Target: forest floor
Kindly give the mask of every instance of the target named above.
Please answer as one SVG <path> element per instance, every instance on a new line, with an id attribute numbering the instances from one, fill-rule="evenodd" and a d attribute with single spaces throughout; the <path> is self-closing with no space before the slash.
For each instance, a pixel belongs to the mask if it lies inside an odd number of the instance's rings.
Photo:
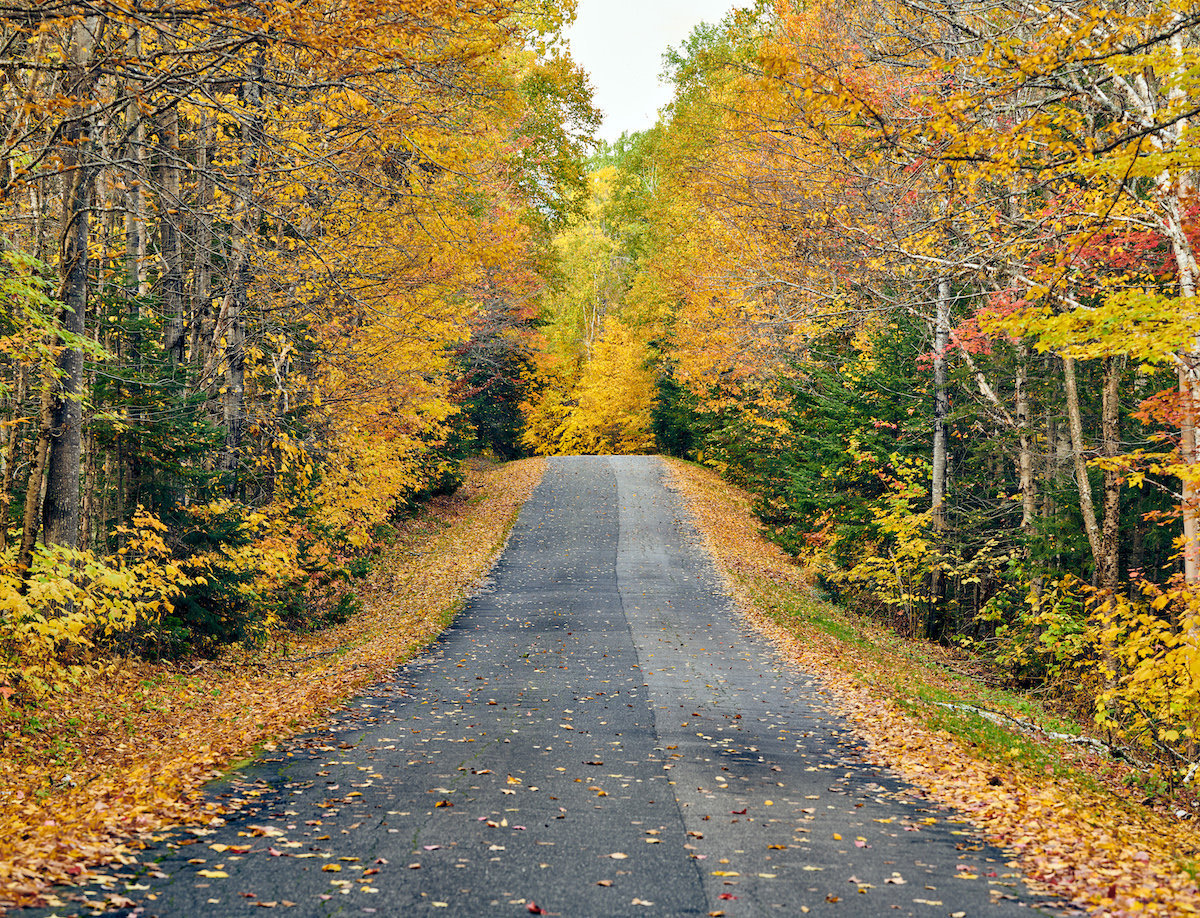
<path id="1" fill-rule="evenodd" d="M 364 605 L 347 623 L 309 634 L 282 635 L 268 646 L 234 648 L 215 659 L 165 663 L 118 659 L 96 667 L 71 690 L 51 695 L 34 708 L 17 709 L 0 700 L 0 906 L 56 903 L 51 887 L 56 883 L 86 881 L 91 869 L 128 860 L 142 837 L 169 823 L 210 823 L 221 814 L 199 794 L 206 782 L 283 738 L 315 725 L 366 686 L 376 682 L 439 635 L 497 558 L 520 508 L 542 475 L 543 463 L 536 459 L 501 465 L 471 464 L 464 485 L 452 496 L 434 498 L 397 530 L 394 540 L 373 561 L 371 573 L 354 586 Z"/>
<path id="2" fill-rule="evenodd" d="M 820 599 L 805 572 L 777 547 L 763 538 L 748 497 L 704 468 L 668 459 L 672 475 L 741 609 L 790 661 L 820 679 L 834 702 L 869 743 L 874 757 L 935 800 L 959 810 L 984 831 L 989 841 L 1016 854 L 1023 872 L 1039 887 L 1092 913 L 1110 916 L 1200 914 L 1200 833 L 1193 822 L 1143 804 L 1139 772 L 1089 748 L 1052 740 L 1043 732 L 1073 733 L 1079 730 L 1034 699 L 998 688 L 983 672 L 963 672 L 965 659 L 943 648 L 900 638 L 895 632 L 845 612 Z M 969 708 L 1038 724 L 1042 735 L 994 723 Z"/>

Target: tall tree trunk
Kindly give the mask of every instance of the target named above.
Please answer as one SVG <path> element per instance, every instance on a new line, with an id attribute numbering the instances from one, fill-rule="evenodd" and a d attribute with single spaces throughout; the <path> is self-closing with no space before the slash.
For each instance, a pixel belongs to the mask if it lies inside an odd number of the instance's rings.
<path id="1" fill-rule="evenodd" d="M 208 353 L 211 347 L 214 324 L 212 305 L 213 207 L 212 179 L 209 173 L 209 125 L 206 113 L 202 113 L 196 129 L 197 143 L 195 159 L 197 180 L 195 206 L 196 216 L 194 232 L 195 242 L 193 270 L 192 309 L 191 329 L 192 337 L 190 358 L 194 366 L 203 367 L 208 363 Z"/>
<path id="2" fill-rule="evenodd" d="M 1019 447 L 1018 467 L 1020 488 L 1022 497 L 1022 512 L 1021 531 L 1026 538 L 1032 535 L 1037 506 L 1037 494 L 1033 450 L 1034 435 L 1030 421 L 1030 410 L 1028 394 L 1028 349 L 1023 340 L 1017 347 L 1017 361 L 1015 383 L 1016 420 L 1018 425 Z"/>
<path id="3" fill-rule="evenodd" d="M 1119 471 L 1106 467 L 1103 472 L 1103 515 L 1101 537 L 1101 554 L 1098 567 L 1098 586 L 1115 593 L 1119 580 L 1120 482 Z M 1124 357 L 1105 357 L 1104 364 L 1104 379 L 1102 403 L 1102 428 L 1101 451 L 1104 458 L 1113 459 L 1120 454 L 1120 383 L 1125 362 Z"/>
<path id="4" fill-rule="evenodd" d="M 158 218 L 160 248 L 164 266 L 162 277 L 163 313 L 165 317 L 164 334 L 164 347 L 173 368 L 183 365 L 186 339 L 186 325 L 184 305 L 183 259 L 180 223 L 181 204 L 180 157 L 178 114 L 176 106 L 171 105 L 160 114 L 157 126 L 158 186 L 159 213 Z"/>
<path id="5" fill-rule="evenodd" d="M 220 459 L 220 469 L 226 476 L 226 492 L 232 497 L 237 487 L 236 474 L 245 426 L 245 373 L 244 369 L 245 313 L 248 306 L 248 292 L 252 277 L 253 194 L 262 137 L 261 93 L 265 62 L 264 54 L 258 50 L 248 66 L 243 82 L 243 97 L 248 114 L 241 123 L 243 151 L 231 231 L 232 243 L 227 287 L 214 332 L 214 351 L 222 354 L 225 380 L 222 417 L 225 434 L 225 442 Z"/>
<path id="6" fill-rule="evenodd" d="M 934 528 L 940 532 L 945 527 L 945 498 L 948 456 L 947 433 L 947 420 L 949 412 L 949 398 L 947 388 L 947 353 L 949 345 L 950 321 L 950 285 L 948 280 L 942 278 L 938 285 L 934 331 L 933 375 L 934 379 L 934 431 L 932 451 L 932 471 L 931 504 Z"/>
<path id="7" fill-rule="evenodd" d="M 1100 528 L 1097 519 L 1085 453 L 1074 357 L 1062 357 L 1068 421 L 1076 481 L 1079 493 L 1079 501 L 1085 529 L 1098 578 L 1102 564 L 1103 548 Z"/>
<path id="8" fill-rule="evenodd" d="M 1200 335 L 1177 358 L 1178 387 L 1181 405 L 1180 441 L 1181 477 L 1181 510 L 1183 526 L 1183 565 L 1186 583 L 1192 586 L 1200 585 L 1200 445 L 1197 432 L 1198 412 L 1200 408 Z M 1196 249 L 1188 232 L 1189 211 L 1194 201 L 1195 187 L 1192 173 L 1181 164 L 1166 169 L 1155 178 L 1155 189 L 1163 228 L 1170 242 L 1177 271 L 1181 313 L 1196 322 L 1197 289 L 1200 275 Z M 1171 146 L 1183 146 L 1191 125 L 1191 117 L 1175 120 L 1168 130 L 1154 134 L 1151 138 L 1157 148 L 1165 151 Z M 1182 75 L 1188 63 L 1184 53 L 1185 29 L 1178 29 L 1171 38 L 1170 45 L 1176 68 L 1175 75 Z M 1169 81 L 1164 73 L 1164 84 L 1169 85 L 1168 98 L 1173 105 L 1187 103 L 1184 80 Z M 1174 23 L 1182 22 L 1177 12 Z"/>
<path id="9" fill-rule="evenodd" d="M 62 158 L 64 169 L 63 227 L 60 248 L 60 300 L 63 305 L 61 328 L 75 339 L 59 343 L 63 345 L 57 364 L 60 375 L 51 410 L 51 440 L 46 465 L 46 493 L 43 509 L 44 540 L 74 548 L 78 543 L 80 512 L 80 481 L 83 356 L 81 342 L 84 335 L 88 292 L 89 225 L 94 177 L 91 149 L 90 98 L 96 81 L 91 59 L 105 21 L 96 15 L 73 24 L 69 89 L 76 99 L 63 130 Z"/>
<path id="10" fill-rule="evenodd" d="M 951 305 L 951 290 L 949 280 L 942 277 L 938 284 L 934 330 L 934 355 L 933 359 L 934 393 L 934 432 L 932 448 L 932 467 L 931 500 L 932 523 L 939 550 L 941 548 L 947 521 L 945 503 L 948 461 L 947 422 L 949 411 L 949 397 L 947 387 L 947 365 L 950 331 Z M 945 630 L 944 586 L 941 568 L 936 563 L 930 574 L 929 606 L 925 624 L 925 636 L 930 640 L 940 640 Z"/>
<path id="11" fill-rule="evenodd" d="M 130 324 L 128 337 L 122 343 L 121 356 L 127 368 L 140 378 L 142 369 L 143 347 L 140 322 L 142 307 L 149 294 L 148 270 L 149 266 L 145 191 L 149 175 L 146 139 L 146 122 L 138 102 L 138 86 L 132 85 L 127 88 L 128 100 L 125 111 L 126 131 L 128 137 L 126 182 L 125 225 L 126 246 L 125 287 Z M 115 445 L 117 468 L 112 515 L 115 519 L 126 519 L 130 499 L 135 500 L 140 492 L 141 464 L 136 450 L 130 447 L 129 436 L 121 436 Z M 145 420 L 143 411 L 137 406 L 127 408 L 130 425 L 136 430 L 141 428 Z M 140 36 L 135 30 L 127 41 L 127 54 L 134 60 L 140 55 Z"/>
<path id="12" fill-rule="evenodd" d="M 80 508 L 80 480 L 83 355 L 79 343 L 63 347 L 56 364 L 60 374 L 51 411 L 51 440 L 46 469 L 47 483 L 42 517 L 46 542 L 73 547 L 77 546 Z M 70 182 L 65 211 L 66 226 L 61 253 L 62 265 L 61 300 L 65 307 L 60 320 L 63 330 L 81 339 L 84 333 L 88 286 L 88 223 L 90 208 L 90 166 L 82 161 L 76 166 Z"/>
<path id="13" fill-rule="evenodd" d="M 139 107 L 135 87 L 129 87 L 125 115 L 128 140 L 127 152 L 125 228 L 126 236 L 126 288 L 130 299 L 146 297 L 148 290 L 146 246 L 144 186 L 147 178 L 145 164 L 145 123 Z M 140 39 L 136 30 L 128 40 L 127 52 L 133 61 L 140 55 Z"/>

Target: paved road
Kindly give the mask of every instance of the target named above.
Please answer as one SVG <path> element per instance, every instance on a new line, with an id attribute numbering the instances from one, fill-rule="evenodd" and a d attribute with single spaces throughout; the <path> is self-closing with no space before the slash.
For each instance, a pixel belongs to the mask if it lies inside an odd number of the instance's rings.
<path id="1" fill-rule="evenodd" d="M 259 916 L 265 904 L 295 915 L 560 915 L 565 916 L 1030 915 L 1029 901 L 1002 853 L 984 846 L 952 815 L 922 801 L 891 776 L 861 762 L 848 726 L 829 711 L 813 680 L 782 665 L 768 644 L 737 619 L 655 458 L 556 459 L 524 509 L 488 592 L 478 597 L 431 649 L 333 721 L 326 731 L 297 738 L 213 791 L 249 802 L 223 829 L 180 832 L 147 856 L 153 873 L 128 869 L 115 885 L 138 904 L 119 915 Z"/>

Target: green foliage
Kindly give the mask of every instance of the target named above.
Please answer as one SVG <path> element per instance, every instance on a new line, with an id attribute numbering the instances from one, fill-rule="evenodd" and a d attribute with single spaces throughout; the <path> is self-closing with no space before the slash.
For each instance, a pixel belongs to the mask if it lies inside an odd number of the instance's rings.
<path id="1" fill-rule="evenodd" d="M 755 494 L 757 511 L 773 539 L 795 554 L 823 546 L 830 564 L 850 567 L 861 554 L 863 544 L 882 535 L 874 510 L 887 495 L 897 467 L 926 454 L 930 407 L 916 359 L 923 349 L 919 324 L 900 317 L 879 330 L 865 350 L 832 338 L 812 350 L 822 358 L 799 367 L 783 384 L 786 403 L 780 425 L 768 426 L 757 422 L 752 412 L 732 411 L 702 413 L 700 446 L 707 461 Z M 894 394 L 886 400 L 876 397 L 879 390 Z"/>
<path id="2" fill-rule="evenodd" d="M 561 228 L 571 216 L 580 214 L 586 201 L 585 154 L 602 117 L 593 105 L 586 75 L 569 57 L 555 52 L 528 70 L 520 84 L 519 91 L 528 108 L 516 134 L 514 173 L 525 196 L 531 203 L 530 214 L 540 218 L 552 229 Z"/>
<path id="3" fill-rule="evenodd" d="M 494 304 L 490 310 L 481 313 L 473 323 L 471 337 L 455 354 L 455 366 L 460 375 L 456 385 L 456 400 L 460 414 L 455 434 L 460 455 L 486 452 L 507 461 L 526 455 L 521 441 L 525 423 L 522 407 L 529 395 L 529 382 L 533 375 L 530 337 L 532 322 L 527 312 Z"/>
<path id="4" fill-rule="evenodd" d="M 52 297 L 55 286 L 54 274 L 50 267 L 32 255 L 18 250 L 4 248 L 0 253 L 0 302 L 5 306 L 0 312 L 0 355 L 23 364 L 50 367 L 61 348 L 77 348 L 96 359 L 110 356 L 95 340 L 66 331 L 61 325 L 60 316 L 63 305 Z M 6 383 L 0 379 L 0 395 L 8 394 Z"/>
<path id="5" fill-rule="evenodd" d="M 91 396 L 91 428 L 97 446 L 115 457 L 107 475 L 100 475 L 96 488 L 119 494 L 123 502 L 141 504 L 174 526 L 181 495 L 203 502 L 217 496 L 220 476 L 202 460 L 217 453 L 224 439 L 206 411 L 204 395 L 193 387 L 186 368 L 173 367 L 162 345 L 162 321 L 157 301 L 129 298 L 122 290 L 110 288 L 98 299 L 95 313 L 107 350 L 125 358 L 116 364 L 96 364 Z"/>
<path id="6" fill-rule="evenodd" d="M 173 610 L 156 628 L 145 633 L 146 652 L 154 656 L 170 657 L 193 651 L 212 655 L 221 644 L 239 640 L 251 640 L 262 635 L 267 610 L 254 588 L 255 570 L 247 564 L 239 563 L 238 552 L 250 548 L 254 541 L 254 533 L 247 519 L 248 508 L 230 501 L 190 508 L 190 523 L 176 537 L 189 560 L 189 568 L 194 574 L 194 582 L 177 601 Z"/>
<path id="7" fill-rule="evenodd" d="M 1015 589 L 998 592 L 986 603 L 978 621 L 993 623 L 994 631 L 986 641 L 975 642 L 968 639 L 966 643 L 987 655 L 1019 684 L 1030 685 L 1048 682 L 1061 684 L 1090 658 L 1092 650 L 1087 640 L 1088 614 L 1078 581 L 1069 576 L 1042 582 L 1029 596 L 1017 596 Z M 1023 579 L 1015 575 L 1013 582 L 1018 585 Z"/>
<path id="8" fill-rule="evenodd" d="M 698 420 L 696 412 L 697 399 L 692 393 L 676 381 L 669 367 L 659 371 L 655 381 L 655 395 L 650 418 L 651 429 L 657 449 L 663 454 L 683 458 L 694 458 L 698 440 Z"/>

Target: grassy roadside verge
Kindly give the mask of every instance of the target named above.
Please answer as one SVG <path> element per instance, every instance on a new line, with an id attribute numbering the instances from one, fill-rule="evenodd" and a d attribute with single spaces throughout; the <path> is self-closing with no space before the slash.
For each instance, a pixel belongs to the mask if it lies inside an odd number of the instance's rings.
<path id="1" fill-rule="evenodd" d="M 542 460 L 527 460 L 500 466 L 474 466 L 456 495 L 435 499 L 403 526 L 358 589 L 363 608 L 345 624 L 267 647 L 234 649 L 215 660 L 167 664 L 119 660 L 97 672 L 88 682 L 46 700 L 41 708 L 17 718 L 9 711 L 0 742 L 0 906 L 56 903 L 47 891 L 52 884 L 86 878 L 88 867 L 127 859 L 140 836 L 167 824 L 220 818 L 214 806 L 200 798 L 204 782 L 264 744 L 315 725 L 343 701 L 382 677 L 437 637 L 499 555 L 519 509 L 542 476 Z"/>
<path id="2" fill-rule="evenodd" d="M 1200 915 L 1200 893 L 1196 884 L 1200 835 L 1193 826 L 1135 803 L 1140 793 L 1119 794 L 1122 767 L 1087 752 L 998 724 L 970 711 L 946 705 L 968 705 L 1033 722 L 1053 732 L 1074 732 L 1031 698 L 1002 691 L 961 670 L 957 660 L 933 647 L 904 641 L 891 632 L 820 601 L 802 570 L 777 547 L 762 538 L 748 498 L 706 469 L 669 459 L 670 472 L 743 612 L 794 664 L 820 677 L 835 705 L 853 722 L 876 758 L 933 798 L 964 813 L 996 843 L 1014 853 L 1026 875 L 1038 886 L 1096 914 L 1115 915 Z"/>

